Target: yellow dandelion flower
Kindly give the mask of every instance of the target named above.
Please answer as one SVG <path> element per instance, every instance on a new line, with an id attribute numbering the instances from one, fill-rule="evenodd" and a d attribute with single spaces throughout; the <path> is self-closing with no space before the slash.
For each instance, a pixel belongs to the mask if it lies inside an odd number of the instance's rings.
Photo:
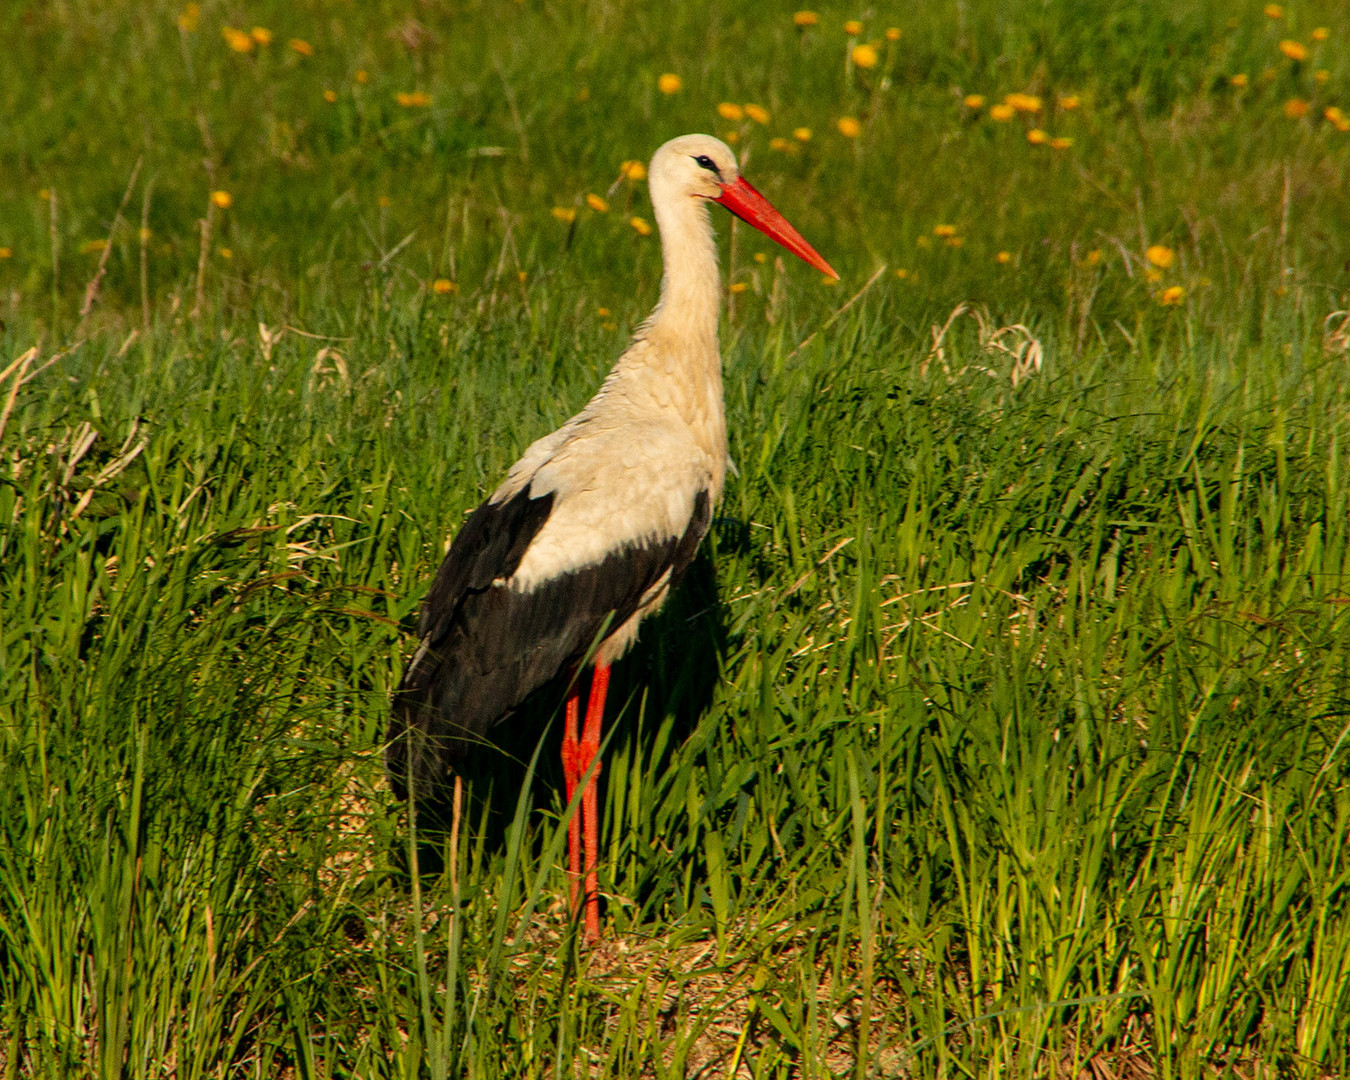
<path id="1" fill-rule="evenodd" d="M 230 49 L 240 53 L 248 53 L 254 48 L 255 42 L 251 35 L 246 32 L 230 26 L 226 26 L 221 29 L 222 36 Z"/>
<path id="2" fill-rule="evenodd" d="M 38 189 L 37 196 L 40 200 L 47 201 L 51 200 L 51 191 L 47 188 Z"/>
<path id="3" fill-rule="evenodd" d="M 1279 48 L 1282 54 L 1290 59 L 1296 61 L 1302 61 L 1306 59 L 1308 55 L 1308 50 L 1302 43 L 1292 40 L 1286 39 L 1279 42 Z"/>
<path id="4" fill-rule="evenodd" d="M 143 243 L 149 242 L 153 235 L 153 230 L 147 227 L 142 227 L 137 230 L 138 239 Z"/>
<path id="5" fill-rule="evenodd" d="M 1005 103 L 999 103 L 990 107 L 989 111 L 989 115 L 992 120 L 1000 122 L 1005 122 L 1011 120 L 1015 114 L 1015 110 L 1012 106 Z"/>
<path id="6" fill-rule="evenodd" d="M 201 12 L 199 3 L 191 2 L 185 5 L 177 20 L 180 29 L 186 32 L 194 32 L 197 28 Z"/>
<path id="7" fill-rule="evenodd" d="M 1229 81 L 1230 85 L 1239 89 L 1247 86 L 1249 81 L 1248 75 L 1244 73 L 1240 73 L 1230 76 Z"/>
<path id="8" fill-rule="evenodd" d="M 945 239 L 946 245 L 955 248 L 963 246 L 964 242 L 964 238 L 959 236 L 952 236 Z"/>
<path id="9" fill-rule="evenodd" d="M 0 247 L 0 260 L 5 260 L 12 257 L 12 250 L 8 247 Z"/>
<path id="10" fill-rule="evenodd" d="M 646 167 L 641 161 L 635 160 L 629 160 L 622 163 L 620 171 L 622 176 L 631 181 L 640 181 L 646 178 L 647 172 Z"/>
<path id="11" fill-rule="evenodd" d="M 844 29 L 845 33 L 851 36 L 857 36 L 862 33 L 863 27 L 861 21 L 855 20 L 849 20 L 844 23 Z"/>
<path id="12" fill-rule="evenodd" d="M 910 270 L 905 268 L 898 268 L 895 273 L 895 275 L 898 279 L 903 280 L 909 279 L 914 273 Z"/>
<path id="13" fill-rule="evenodd" d="M 292 38 L 287 43 L 288 48 L 297 53 L 304 56 L 312 56 L 314 52 L 313 46 L 308 42 L 302 39 Z"/>
<path id="14" fill-rule="evenodd" d="M 1330 77 L 1330 72 L 1326 69 L 1318 69 L 1313 72 L 1313 78 L 1314 82 L 1320 85 L 1326 83 Z"/>
<path id="15" fill-rule="evenodd" d="M 946 238 L 954 236 L 958 233 L 955 226 L 950 224 L 939 224 L 933 228 L 934 235 L 941 238 Z"/>
<path id="16" fill-rule="evenodd" d="M 421 91 L 413 92 L 400 92 L 396 94 L 397 103 L 402 107 L 409 108 L 430 106 L 432 99 L 430 95 Z"/>
<path id="17" fill-rule="evenodd" d="M 735 130 L 723 133 L 722 140 L 730 145 L 734 145 L 738 143 L 741 137 L 739 132 Z"/>
<path id="18" fill-rule="evenodd" d="M 594 211 L 603 213 L 608 211 L 609 207 L 609 203 L 600 195 L 593 193 L 589 193 L 586 197 L 586 202 Z"/>
<path id="19" fill-rule="evenodd" d="M 849 138 L 856 138 L 861 132 L 861 124 L 856 118 L 850 117 L 840 117 L 837 122 L 837 127 L 841 134 Z"/>
<path id="20" fill-rule="evenodd" d="M 672 95 L 679 92 L 682 88 L 682 80 L 678 74 L 668 72 L 662 74 L 658 77 L 657 84 L 658 90 L 663 94 L 668 95 Z"/>
<path id="21" fill-rule="evenodd" d="M 528 277 L 528 271 L 521 270 L 517 272 L 518 282 L 523 285 L 526 281 Z"/>
<path id="22" fill-rule="evenodd" d="M 1283 17 L 1284 11 L 1281 5 L 1273 3 L 1265 4 L 1263 11 L 1266 16 L 1271 19 L 1279 19 Z"/>
<path id="23" fill-rule="evenodd" d="M 770 118 L 770 114 L 765 108 L 757 104 L 752 103 L 748 103 L 743 106 L 745 115 L 750 119 L 755 122 L 762 125 L 768 125 Z"/>
<path id="24" fill-rule="evenodd" d="M 789 139 L 782 137 L 775 137 L 770 140 L 769 145 L 771 149 L 780 152 L 792 154 L 798 152 L 797 145 Z"/>
<path id="25" fill-rule="evenodd" d="M 1300 98 L 1292 98 L 1285 102 L 1283 109 L 1285 116 L 1292 120 L 1296 120 L 1301 119 L 1306 116 L 1310 109 L 1310 105 L 1308 101 Z"/>
<path id="26" fill-rule="evenodd" d="M 1179 305 L 1183 300 L 1185 296 L 1185 288 L 1180 285 L 1172 285 L 1160 291 L 1157 295 L 1157 301 L 1164 306 L 1172 306 Z"/>
<path id="27" fill-rule="evenodd" d="M 1080 97 L 1076 95 L 1065 95 L 1058 98 L 1058 104 L 1060 108 L 1066 111 L 1071 111 L 1080 107 L 1081 101 Z"/>
<path id="28" fill-rule="evenodd" d="M 800 142 L 809 142 L 812 137 L 812 130 L 807 127 L 796 127 L 793 131 L 793 137 Z"/>
<path id="29" fill-rule="evenodd" d="M 431 287 L 434 292 L 439 295 L 447 295 L 456 292 L 458 288 L 456 283 L 446 278 L 437 278 L 432 283 Z"/>
<path id="30" fill-rule="evenodd" d="M 753 258 L 755 262 L 762 265 L 766 263 L 768 257 L 765 252 L 754 252 Z"/>
<path id="31" fill-rule="evenodd" d="M 902 33 L 901 29 L 897 27 L 888 27 L 885 32 L 885 39 L 892 42 L 898 41 L 901 39 Z"/>
<path id="32" fill-rule="evenodd" d="M 729 285 L 729 291 L 734 294 L 742 293 L 748 289 L 748 284 L 744 282 L 737 282 Z"/>
<path id="33" fill-rule="evenodd" d="M 271 31 L 264 27 L 256 26 L 250 29 L 250 36 L 260 47 L 265 47 L 271 44 L 273 36 Z"/>
<path id="34" fill-rule="evenodd" d="M 966 108 L 974 110 L 981 108 L 984 104 L 986 99 L 982 94 L 968 94 L 963 98 L 963 103 Z"/>
<path id="35" fill-rule="evenodd" d="M 598 307 L 596 313 L 598 317 L 604 318 L 608 318 L 612 316 L 612 311 L 606 307 Z"/>
<path id="36" fill-rule="evenodd" d="M 1162 280 L 1163 276 L 1163 272 L 1158 269 L 1149 267 L 1145 269 L 1144 276 L 1146 281 L 1150 283 L 1156 283 Z"/>
<path id="37" fill-rule="evenodd" d="M 880 58 L 877 50 L 874 46 L 864 43 L 856 46 L 852 51 L 852 59 L 854 64 L 860 68 L 869 69 L 875 67 L 878 63 Z"/>
<path id="38" fill-rule="evenodd" d="M 1060 136 L 1052 138 L 1049 144 L 1053 150 L 1065 150 L 1072 146 L 1072 138 Z"/>
<path id="39" fill-rule="evenodd" d="M 1092 249 L 1087 252 L 1084 258 L 1084 263 L 1089 266 L 1096 266 L 1101 263 L 1103 256 L 1100 249 Z"/>
<path id="40" fill-rule="evenodd" d="M 1173 249 L 1164 245 L 1150 245 L 1145 252 L 1145 256 L 1148 262 L 1160 269 L 1167 269 L 1173 264 L 1175 256 Z"/>
<path id="41" fill-rule="evenodd" d="M 575 221 L 577 215 L 577 211 L 575 207 L 554 206 L 551 210 L 552 216 L 558 220 L 569 224 Z"/>
<path id="42" fill-rule="evenodd" d="M 233 252 L 231 248 L 224 246 L 218 246 L 217 251 L 218 255 L 223 259 L 230 260 L 233 256 Z"/>
<path id="43" fill-rule="evenodd" d="M 744 117 L 744 111 L 740 105 L 729 102 L 723 102 L 718 104 L 717 109 L 718 114 L 725 119 L 732 122 L 740 122 Z"/>
<path id="44" fill-rule="evenodd" d="M 101 252 L 107 247 L 107 243 L 106 239 L 99 238 L 86 241 L 81 245 L 79 249 L 82 254 L 88 254 Z"/>
<path id="45" fill-rule="evenodd" d="M 1315 27 L 1311 32 L 1311 38 L 1316 41 L 1321 42 L 1328 40 L 1330 36 L 1330 32 L 1328 28 L 1324 26 Z"/>
<path id="46" fill-rule="evenodd" d="M 1343 110 L 1336 106 L 1329 106 L 1324 111 L 1324 118 L 1334 124 L 1345 118 Z"/>
<path id="47" fill-rule="evenodd" d="M 1005 95 L 1004 102 L 1017 111 L 1034 114 L 1040 111 L 1042 107 L 1042 101 L 1039 96 L 1018 92 Z"/>
<path id="48" fill-rule="evenodd" d="M 210 197 L 210 201 L 217 207 L 221 209 L 227 209 L 231 207 L 233 201 L 232 196 L 228 191 L 221 190 L 211 191 Z"/>
<path id="49" fill-rule="evenodd" d="M 391 205 L 391 201 L 389 197 L 384 195 L 380 195 L 377 200 L 377 204 L 382 208 L 387 208 Z"/>
<path id="50" fill-rule="evenodd" d="M 1005 250 L 1001 250 L 996 254 L 995 258 L 998 263 L 1004 265 L 1011 263 L 1012 259 L 1011 253 Z"/>
<path id="51" fill-rule="evenodd" d="M 629 225 L 642 237 L 650 236 L 653 230 L 652 226 L 643 218 L 639 216 L 634 216 L 630 218 Z"/>
<path id="52" fill-rule="evenodd" d="M 1033 128 L 1027 132 L 1027 138 L 1030 143 L 1034 145 L 1041 145 L 1050 142 L 1050 136 L 1044 130 L 1037 128 Z"/>
<path id="53" fill-rule="evenodd" d="M 819 21 L 819 16 L 815 11 L 803 10 L 795 13 L 793 17 L 794 25 L 800 28 L 803 28 L 816 25 Z"/>
<path id="54" fill-rule="evenodd" d="M 354 74 L 354 78 L 356 82 L 363 85 L 368 83 L 370 79 L 369 72 L 363 69 L 358 69 Z"/>
<path id="55" fill-rule="evenodd" d="M 338 99 L 338 95 L 336 91 L 331 89 L 325 89 L 323 92 L 323 97 L 325 101 L 331 104 L 336 102 Z"/>

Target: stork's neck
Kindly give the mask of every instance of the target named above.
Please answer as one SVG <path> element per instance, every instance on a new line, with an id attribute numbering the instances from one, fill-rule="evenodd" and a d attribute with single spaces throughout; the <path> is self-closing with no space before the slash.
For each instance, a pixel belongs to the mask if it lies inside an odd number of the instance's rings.
<path id="1" fill-rule="evenodd" d="M 720 496 L 726 465 L 726 428 L 718 331 L 720 289 L 716 249 L 706 201 L 686 196 L 669 201 L 653 191 L 653 206 L 662 241 L 664 268 L 660 302 L 637 335 L 633 346 L 621 357 L 591 407 L 599 407 L 613 395 L 629 409 L 650 410 L 655 417 L 681 417 L 697 443 L 708 456 L 713 498 Z"/>
<path id="2" fill-rule="evenodd" d="M 685 195 L 669 199 L 654 199 L 654 211 L 662 242 L 663 266 L 661 297 L 650 323 L 651 336 L 684 341 L 688 345 L 708 350 L 717 360 L 719 378 L 720 366 L 717 345 L 717 329 L 720 301 L 719 271 L 715 241 L 706 200 Z"/>

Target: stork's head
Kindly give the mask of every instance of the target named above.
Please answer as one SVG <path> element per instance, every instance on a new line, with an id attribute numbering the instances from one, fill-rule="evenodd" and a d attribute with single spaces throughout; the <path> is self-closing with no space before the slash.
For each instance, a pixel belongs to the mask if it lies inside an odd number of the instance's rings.
<path id="1" fill-rule="evenodd" d="M 661 189 L 669 189 L 673 195 L 718 200 L 725 185 L 735 184 L 740 177 L 738 162 L 730 148 L 720 140 L 708 135 L 694 134 L 672 139 L 657 150 L 651 162 L 649 176 L 654 200 Z"/>
<path id="2" fill-rule="evenodd" d="M 690 198 L 715 201 L 819 270 L 837 279 L 838 275 L 829 265 L 764 197 L 741 177 L 736 157 L 725 143 L 709 135 L 693 134 L 671 139 L 656 151 L 649 168 L 649 188 L 654 206 Z"/>

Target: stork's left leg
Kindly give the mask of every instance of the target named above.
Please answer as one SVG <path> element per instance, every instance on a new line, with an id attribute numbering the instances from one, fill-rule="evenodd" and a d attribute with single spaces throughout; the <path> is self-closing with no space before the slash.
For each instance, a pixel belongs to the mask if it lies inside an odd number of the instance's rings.
<path id="1" fill-rule="evenodd" d="M 579 775 L 584 775 L 589 768 L 590 774 L 583 792 L 582 811 L 585 846 L 585 888 L 586 940 L 593 942 L 599 939 L 599 925 L 597 868 L 599 856 L 598 843 L 598 780 L 600 769 L 599 751 L 603 715 L 610 671 L 609 666 L 597 664 L 593 671 L 584 730 L 581 738 L 578 757 Z"/>
<path id="2" fill-rule="evenodd" d="M 562 760 L 568 806 L 572 803 L 577 783 L 585 770 L 580 764 L 579 715 L 579 687 L 574 681 L 566 700 L 562 746 Z M 579 806 L 573 813 L 569 823 L 569 889 L 571 908 L 575 914 L 578 900 L 578 891 L 581 875 L 581 810 Z"/>

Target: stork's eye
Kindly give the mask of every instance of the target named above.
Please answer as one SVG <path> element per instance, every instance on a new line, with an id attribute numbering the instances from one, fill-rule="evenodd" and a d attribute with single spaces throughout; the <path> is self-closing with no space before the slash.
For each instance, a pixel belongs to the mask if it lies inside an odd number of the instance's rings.
<path id="1" fill-rule="evenodd" d="M 699 166 L 712 172 L 720 177 L 720 173 L 712 159 L 706 155 L 700 155 L 693 158 Z"/>

